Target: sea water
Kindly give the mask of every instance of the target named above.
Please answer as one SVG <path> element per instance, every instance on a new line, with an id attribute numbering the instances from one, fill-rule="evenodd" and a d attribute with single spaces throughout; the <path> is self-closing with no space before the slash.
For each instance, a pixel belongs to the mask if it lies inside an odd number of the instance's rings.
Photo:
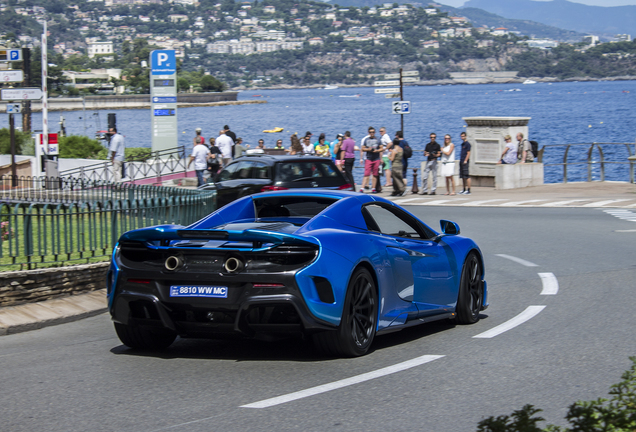
<path id="1" fill-rule="evenodd" d="M 404 86 L 404 99 L 411 102 L 411 113 L 404 116 L 404 135 L 414 150 L 423 149 L 431 131 L 436 133 L 441 144 L 445 134 L 450 134 L 455 145 L 461 144 L 459 135 L 466 127 L 463 117 L 486 116 L 532 117 L 529 123 L 529 139 L 538 141 L 540 145 L 620 142 L 633 144 L 636 138 L 636 81 L 601 81 L 560 83 L 423 86 Z M 178 110 L 179 144 L 191 148 L 195 129 L 200 126 L 204 137 L 217 136 L 220 129 L 226 124 L 251 147 L 255 147 L 259 139 L 264 139 L 266 147 L 273 147 L 279 137 L 288 148 L 292 132 L 304 135 L 309 130 L 317 142 L 319 133 L 325 133 L 328 140 L 335 140 L 337 134 L 349 130 L 357 144 L 367 134 L 368 126 L 386 127 L 391 137 L 400 129 L 400 116 L 392 113 L 391 102 L 397 100 L 385 98 L 383 94 L 374 94 L 373 87 L 359 88 L 274 90 L 247 90 L 239 93 L 238 100 L 266 100 L 266 104 L 250 104 L 229 106 L 182 108 Z M 49 112 L 50 132 L 57 132 L 60 115 L 64 116 L 67 134 L 94 136 L 96 131 L 107 129 L 107 113 L 116 112 L 118 129 L 125 137 L 127 147 L 151 147 L 151 109 Z M 629 181 L 628 165 L 605 164 L 605 180 Z M 603 146 L 605 161 L 626 161 L 629 154 L 626 146 Z M 568 181 L 587 181 L 587 163 L 568 167 Z M 564 147 L 547 147 L 543 163 L 563 163 Z M 547 183 L 563 181 L 561 166 L 545 166 L 545 179 Z M 568 161 L 587 161 L 588 146 L 576 146 L 569 150 Z M 409 167 L 418 167 L 423 158 L 421 151 L 415 151 L 409 162 Z M 33 114 L 33 129 L 41 128 L 41 114 Z M 600 180 L 600 164 L 594 164 L 593 179 Z M 1 115 L 0 128 L 8 126 L 8 115 Z M 276 127 L 284 128 L 283 133 L 263 133 Z M 601 156 L 596 149 L 591 158 L 598 162 Z M 361 176 L 361 170 L 356 170 L 356 179 Z"/>

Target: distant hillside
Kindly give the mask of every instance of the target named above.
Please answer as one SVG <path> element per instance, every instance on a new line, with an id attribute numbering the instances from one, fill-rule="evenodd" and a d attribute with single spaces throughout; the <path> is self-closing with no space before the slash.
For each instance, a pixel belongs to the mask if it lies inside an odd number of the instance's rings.
<path id="1" fill-rule="evenodd" d="M 535 21 L 547 25 L 589 34 L 601 35 L 611 37 L 617 34 L 636 34 L 636 6 L 622 6 L 610 7 L 592 6 L 561 0 L 546 1 L 518 0 L 512 2 L 508 0 L 469 0 L 464 4 L 464 8 L 479 8 L 506 18 Z"/>
<path id="2" fill-rule="evenodd" d="M 497 28 L 498 27 L 504 27 L 512 31 L 519 31 L 521 34 L 537 38 L 547 38 L 565 42 L 580 42 L 585 34 L 559 28 L 528 20 L 514 19 L 505 18 L 478 8 L 461 8 L 459 9 L 447 6 L 442 6 L 440 10 L 468 18 L 475 27 L 485 26 Z"/>

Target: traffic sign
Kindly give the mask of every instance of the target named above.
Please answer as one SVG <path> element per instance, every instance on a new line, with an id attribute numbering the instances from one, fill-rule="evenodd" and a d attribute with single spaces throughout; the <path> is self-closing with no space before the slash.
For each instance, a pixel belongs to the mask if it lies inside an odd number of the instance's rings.
<path id="1" fill-rule="evenodd" d="M 151 71 L 152 75 L 169 75 L 176 74 L 176 54 L 175 50 L 155 50 L 151 52 Z"/>
<path id="2" fill-rule="evenodd" d="M 24 80 L 23 71 L 21 70 L 0 70 L 0 83 L 21 82 Z"/>
<path id="3" fill-rule="evenodd" d="M 21 103 L 7 103 L 6 106 L 7 111 L 5 111 L 9 114 L 19 114 L 21 111 Z"/>
<path id="4" fill-rule="evenodd" d="M 376 81 L 374 82 L 374 86 L 395 86 L 400 84 L 399 80 L 391 80 L 389 81 Z"/>
<path id="5" fill-rule="evenodd" d="M 400 96 L 400 94 L 398 93 L 394 93 L 392 94 L 385 94 L 385 98 L 399 98 Z"/>
<path id="6" fill-rule="evenodd" d="M 395 93 L 399 93 L 401 89 L 397 88 L 376 88 L 378 89 L 374 89 L 374 93 L 377 94 Z"/>
<path id="7" fill-rule="evenodd" d="M 410 101 L 396 101 L 392 102 L 392 110 L 393 114 L 410 114 Z"/>
<path id="8" fill-rule="evenodd" d="M 8 89 L 1 89 L 0 99 L 5 100 L 37 100 L 41 99 L 43 94 L 41 88 L 12 88 Z"/>
<path id="9" fill-rule="evenodd" d="M 400 74 L 398 73 L 394 74 L 386 74 L 385 73 L 384 78 L 388 80 L 394 79 L 398 79 L 400 78 Z"/>
<path id="10" fill-rule="evenodd" d="M 403 71 L 402 74 L 403 77 L 417 76 L 419 75 L 419 71 L 415 70 L 416 71 Z"/>
<path id="11" fill-rule="evenodd" d="M 416 77 L 406 77 L 402 78 L 402 80 L 404 83 L 411 82 L 419 82 L 420 79 L 419 76 L 414 76 Z"/>
<path id="12" fill-rule="evenodd" d="M 23 60 L 22 55 L 22 49 L 3 49 L 1 50 L 0 51 L 0 61 L 4 62 L 13 61 L 21 61 Z"/>

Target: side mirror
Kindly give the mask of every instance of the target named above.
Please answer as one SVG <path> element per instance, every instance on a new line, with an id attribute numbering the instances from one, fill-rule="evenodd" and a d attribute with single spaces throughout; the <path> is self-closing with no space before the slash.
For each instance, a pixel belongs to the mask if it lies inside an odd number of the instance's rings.
<path id="1" fill-rule="evenodd" d="M 440 220 L 440 224 L 442 233 L 448 235 L 459 235 L 460 233 L 460 227 L 454 222 L 446 220 Z"/>

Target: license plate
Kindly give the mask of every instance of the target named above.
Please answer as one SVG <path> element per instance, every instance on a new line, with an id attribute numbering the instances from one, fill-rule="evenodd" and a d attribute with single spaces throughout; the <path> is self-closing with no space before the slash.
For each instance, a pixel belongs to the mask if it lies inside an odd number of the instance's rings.
<path id="1" fill-rule="evenodd" d="M 186 285 L 179 285 L 175 286 L 170 286 L 170 297 L 200 297 L 223 298 L 227 298 L 228 290 L 228 286 L 208 286 Z"/>

